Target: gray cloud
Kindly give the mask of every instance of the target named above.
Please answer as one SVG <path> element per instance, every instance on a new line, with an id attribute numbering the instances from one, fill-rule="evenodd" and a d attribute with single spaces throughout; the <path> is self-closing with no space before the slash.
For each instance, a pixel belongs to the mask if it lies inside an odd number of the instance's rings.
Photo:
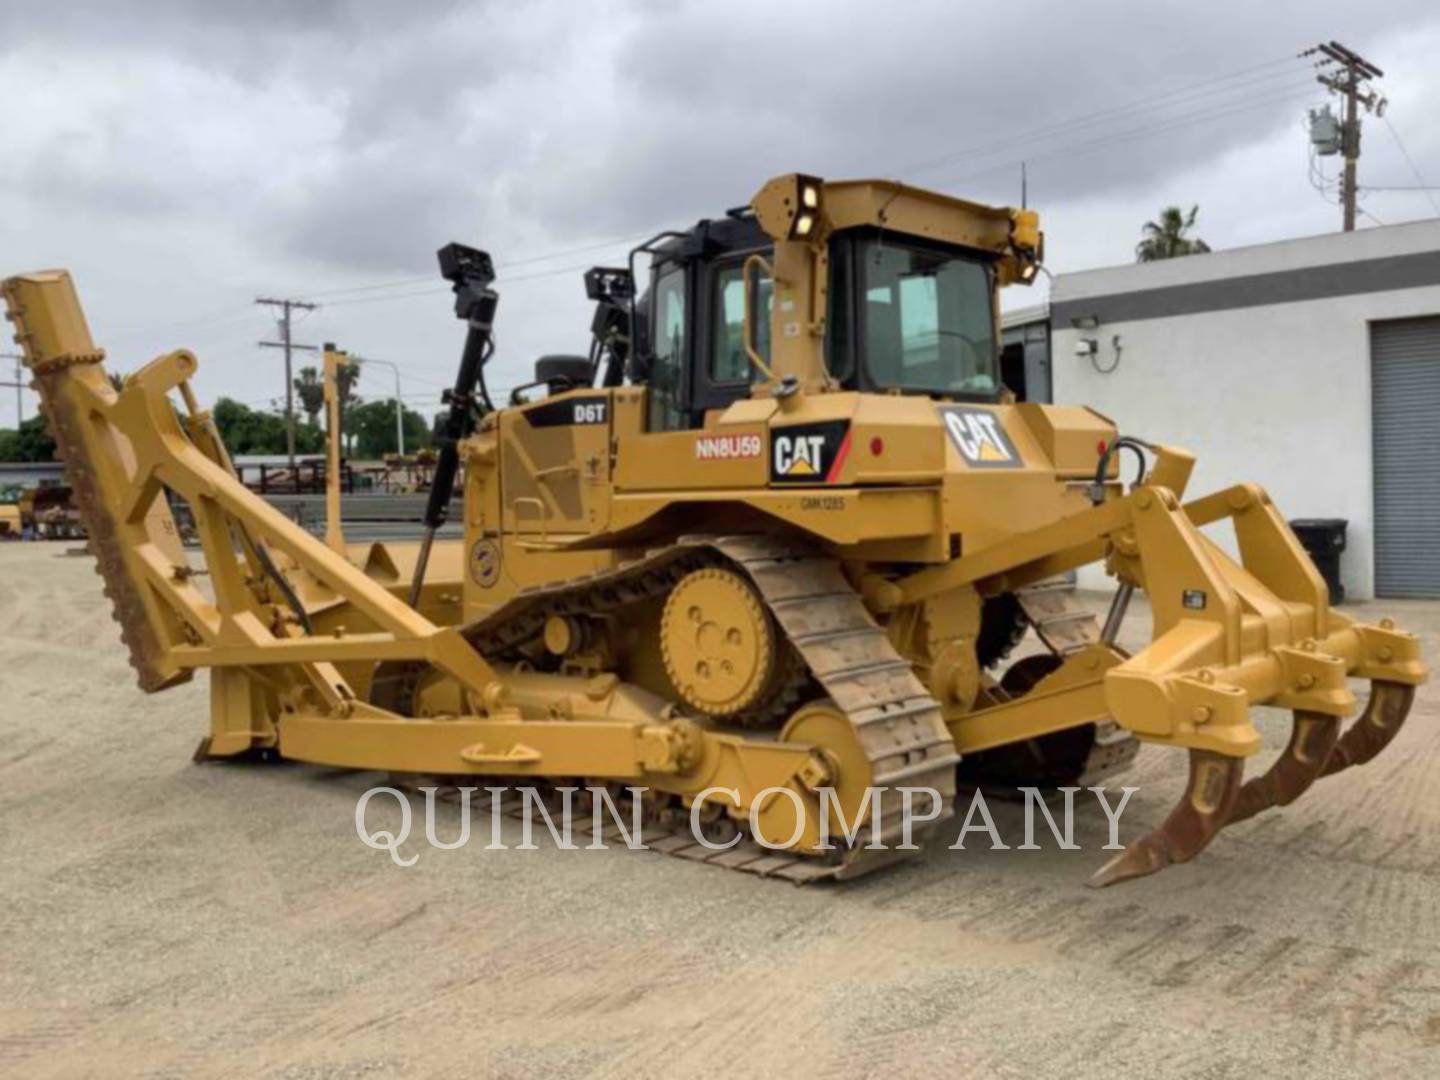
<path id="1" fill-rule="evenodd" d="M 141 355 L 178 343 L 166 328 L 206 340 L 222 361 L 205 369 L 215 388 L 258 399 L 276 388 L 252 352 L 263 325 L 246 308 L 255 292 L 320 293 L 334 302 L 306 330 L 405 359 L 432 381 L 443 380 L 457 342 L 443 297 L 333 291 L 431 274 L 434 248 L 450 238 L 482 243 L 515 268 L 505 294 L 500 368 L 517 381 L 535 353 L 583 348 L 586 314 L 577 274 L 533 276 L 624 251 L 564 252 L 713 213 L 746 201 L 767 175 L 798 168 L 827 175 L 891 175 L 996 202 L 1017 198 L 1019 160 L 1029 162 L 1032 198 L 1046 215 L 1055 266 L 1126 259 L 1137 225 L 1164 201 L 1198 201 L 1211 243 L 1240 243 L 1332 227 L 1332 213 L 1307 185 L 1301 107 L 1322 95 L 1292 53 L 1320 38 L 1342 38 L 1386 66 L 1393 118 L 1421 167 L 1440 177 L 1440 135 L 1428 121 L 1440 104 L 1440 81 L 1431 58 L 1440 40 L 1433 4 L 1410 0 L 1359 10 L 1335 0 L 1232 5 L 1130 2 L 967 4 L 922 0 L 882 8 L 860 3 L 605 3 L 449 4 L 225 2 L 71 3 L 0 7 L 0 94 L 6 102 L 6 153 L 0 156 L 0 249 L 20 264 L 70 264 L 84 273 L 94 321 Z M 1386 131 L 1370 124 L 1362 177 L 1414 183 Z M 1376 193 L 1367 208 L 1381 217 L 1427 212 L 1415 195 Z"/>

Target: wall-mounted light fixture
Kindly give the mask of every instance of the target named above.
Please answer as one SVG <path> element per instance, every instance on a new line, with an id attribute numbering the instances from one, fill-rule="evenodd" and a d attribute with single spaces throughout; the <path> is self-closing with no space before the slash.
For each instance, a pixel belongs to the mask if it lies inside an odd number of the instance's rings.
<path id="1" fill-rule="evenodd" d="M 1107 364 L 1101 362 L 1099 355 L 1098 342 L 1093 340 L 1089 342 L 1090 347 L 1088 354 L 1092 366 L 1100 374 L 1111 374 L 1119 367 L 1122 351 L 1122 344 L 1121 335 L 1113 334 L 1111 340 L 1111 361 Z"/>

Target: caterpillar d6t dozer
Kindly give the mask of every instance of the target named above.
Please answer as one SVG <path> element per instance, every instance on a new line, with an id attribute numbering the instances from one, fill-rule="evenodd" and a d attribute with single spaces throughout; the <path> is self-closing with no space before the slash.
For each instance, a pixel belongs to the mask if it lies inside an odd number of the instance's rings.
<path id="1" fill-rule="evenodd" d="M 597 312 L 588 356 L 546 356 L 506 407 L 481 410 L 497 295 L 487 255 L 452 244 L 440 256 L 468 329 L 422 545 L 334 551 L 245 490 L 190 386 L 197 360 L 182 350 L 155 359 L 112 389 L 64 271 L 11 277 L 3 291 L 143 689 L 158 692 L 211 668 L 211 758 L 265 753 L 336 766 L 433 775 L 527 778 L 645 788 L 644 810 L 699 822 L 699 837 L 672 836 L 680 855 L 798 881 L 855 876 L 905 854 L 950 815 L 958 782 L 1082 785 L 1126 765 L 1142 741 L 1189 753 L 1189 783 L 1170 817 L 1095 874 L 1102 885 L 1191 859 L 1227 824 L 1296 798 L 1318 778 L 1367 761 L 1396 734 L 1425 675 L 1416 639 L 1388 624 L 1362 625 L 1331 609 L 1323 581 L 1263 490 L 1245 484 L 1185 502 L 1191 455 L 1119 435 L 1111 421 L 1085 408 L 1016 402 L 1000 381 L 996 332 L 999 288 L 1033 281 L 1043 252 L 1034 211 L 991 208 L 890 182 L 786 176 L 768 182 L 747 207 L 640 245 L 625 268 L 594 268 L 585 278 Z M 1056 576 L 1101 560 L 1119 586 L 1105 627 L 1071 605 Z M 1262 747 L 1249 710 L 1260 704 L 1294 710 L 1291 742 L 1268 772 L 1245 782 L 1241 764 Z M 1138 587 L 1153 607 L 1153 642 L 1132 656 L 1114 642 L 1127 601 Z M 464 545 L 433 538 L 462 465 Z M 169 500 L 188 502 L 205 560 L 193 567 L 177 539 Z M 902 844 L 903 803 L 928 788 L 938 803 Z M 1010 664 L 1006 656 L 1032 627 L 1045 650 Z M 1200 531 L 1227 518 L 1235 530 L 1228 550 Z M 1370 681 L 1370 700 L 1358 711 L 1348 678 Z M 1130 486 L 1120 476 L 1122 450 L 1143 465 Z M 635 287 L 636 260 L 649 263 L 648 285 Z"/>

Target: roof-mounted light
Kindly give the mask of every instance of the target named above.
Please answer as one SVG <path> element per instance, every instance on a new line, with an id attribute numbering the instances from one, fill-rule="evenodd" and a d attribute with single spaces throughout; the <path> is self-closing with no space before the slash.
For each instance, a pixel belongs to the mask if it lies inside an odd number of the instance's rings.
<path id="1" fill-rule="evenodd" d="M 827 238 L 831 223 L 827 217 L 825 181 L 819 177 L 807 174 L 791 173 L 770 179 L 752 200 L 751 206 L 761 227 L 768 236 L 779 242 L 796 241 L 809 245 L 818 245 Z"/>
<path id="2" fill-rule="evenodd" d="M 789 204 L 794 208 L 789 231 L 790 238 L 805 240 L 810 238 L 818 232 L 818 227 L 823 210 L 823 181 L 817 177 L 796 174 L 793 201 Z"/>

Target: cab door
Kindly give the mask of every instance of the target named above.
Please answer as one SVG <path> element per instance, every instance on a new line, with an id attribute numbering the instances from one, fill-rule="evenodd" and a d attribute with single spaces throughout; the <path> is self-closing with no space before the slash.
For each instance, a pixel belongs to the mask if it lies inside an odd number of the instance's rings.
<path id="1" fill-rule="evenodd" d="M 684 430 L 690 428 L 689 392 L 690 308 L 687 270 L 685 264 L 676 264 L 658 276 L 654 288 L 651 342 L 652 348 L 647 384 L 646 430 L 652 434 Z"/>
<path id="2" fill-rule="evenodd" d="M 734 402 L 749 397 L 751 370 L 739 331 L 743 315 L 742 254 L 717 263 L 676 264 L 656 276 L 650 308 L 651 355 L 646 383 L 643 423 L 633 433 L 622 414 L 616 472 L 617 488 L 630 491 L 685 490 L 700 488 L 763 486 L 764 424 L 714 426 L 715 418 Z"/>
<path id="3" fill-rule="evenodd" d="M 689 407 L 691 330 L 690 276 L 686 263 L 674 263 L 655 277 L 648 314 L 651 348 L 644 380 L 643 412 L 636 430 L 630 429 L 636 418 L 628 412 L 618 452 L 617 483 L 622 489 L 669 489 L 685 487 L 685 466 L 693 455 L 692 413 Z"/>

